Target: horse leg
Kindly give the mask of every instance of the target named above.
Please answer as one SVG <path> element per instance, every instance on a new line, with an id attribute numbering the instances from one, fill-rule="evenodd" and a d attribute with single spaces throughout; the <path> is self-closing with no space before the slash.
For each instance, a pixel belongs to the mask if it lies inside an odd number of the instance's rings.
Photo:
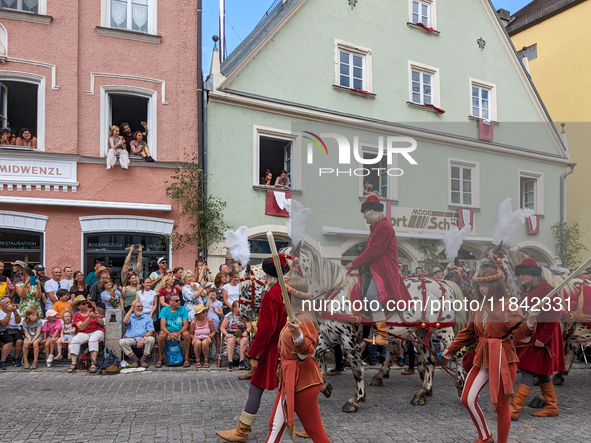
<path id="1" fill-rule="evenodd" d="M 350 330 L 350 334 L 343 334 L 342 340 L 350 359 L 351 369 L 356 382 L 356 393 L 346 401 L 342 408 L 343 411 L 348 413 L 355 412 L 360 408 L 359 403 L 366 401 L 366 395 L 363 378 L 364 374 L 364 369 L 362 359 L 361 347 L 351 326 Z"/>
<path id="2" fill-rule="evenodd" d="M 384 378 L 389 378 L 390 366 L 394 355 L 396 351 L 394 344 L 394 340 L 390 337 L 385 360 L 377 374 L 373 377 L 371 383 L 370 381 L 370 386 L 378 386 L 382 385 Z"/>
<path id="3" fill-rule="evenodd" d="M 422 378 L 422 384 L 421 389 L 415 393 L 410 403 L 415 406 L 419 405 L 422 406 L 426 404 L 427 398 L 432 395 L 432 384 L 433 380 L 435 363 L 434 358 L 424 345 L 418 346 L 419 360 L 418 368 Z M 425 331 L 420 331 L 416 334 L 419 336 L 418 341 L 422 343 L 425 341 L 426 335 Z"/>
<path id="4" fill-rule="evenodd" d="M 577 350 L 580 349 L 580 342 L 573 338 L 567 345 L 565 351 L 565 371 L 561 371 L 556 373 L 553 378 L 553 385 L 563 385 L 565 381 L 565 377 L 569 372 L 575 359 Z"/>
<path id="5" fill-rule="evenodd" d="M 323 376 L 323 384 L 322 388 L 320 392 L 328 399 L 332 394 L 332 384 L 328 381 L 325 357 L 325 352 L 328 350 L 330 346 L 321 334 L 319 338 L 319 344 L 317 348 L 315 353 L 315 357 L 319 364 L 322 376 Z"/>

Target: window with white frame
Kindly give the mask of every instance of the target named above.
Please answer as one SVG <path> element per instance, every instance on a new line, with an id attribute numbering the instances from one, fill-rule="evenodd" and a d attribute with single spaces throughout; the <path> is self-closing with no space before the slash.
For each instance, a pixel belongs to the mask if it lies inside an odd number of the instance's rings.
<path id="1" fill-rule="evenodd" d="M 259 134 L 259 175 L 262 184 L 268 170 L 272 175 L 271 185 L 274 185 L 276 179 L 281 175 L 281 171 L 285 170 L 290 181 L 293 182 L 292 172 L 293 139 L 280 137 L 264 134 Z"/>
<path id="2" fill-rule="evenodd" d="M 384 155 L 378 163 L 374 164 L 360 165 L 365 169 L 369 171 L 369 174 L 362 177 L 363 181 L 362 195 L 366 196 L 373 192 L 378 192 L 382 198 L 392 198 L 390 191 L 390 177 L 387 173 L 387 171 L 390 167 L 387 163 L 387 156 Z M 370 150 L 364 147 L 363 154 L 363 159 L 375 159 L 378 154 L 378 151 Z"/>
<path id="3" fill-rule="evenodd" d="M 452 205 L 469 206 L 475 206 L 475 167 L 470 165 L 450 163 L 450 201 Z"/>
<path id="4" fill-rule="evenodd" d="M 412 23 L 416 24 L 420 23 L 427 27 L 431 27 L 431 2 L 420 0 L 412 0 Z"/>
<path id="5" fill-rule="evenodd" d="M 31 13 L 38 14 L 42 13 L 41 9 L 43 9 L 41 4 L 43 0 L 0 0 L 0 8 L 3 9 L 14 10 Z"/>
<path id="6" fill-rule="evenodd" d="M 156 0 L 103 0 L 104 8 L 106 9 L 103 13 L 103 26 L 111 28 L 120 29 L 152 34 L 156 34 Z"/>
<path id="7" fill-rule="evenodd" d="M 372 72 L 371 74 L 372 65 L 371 50 L 335 39 L 335 85 L 346 88 L 356 90 L 372 93 Z"/>
<path id="8" fill-rule="evenodd" d="M 520 198 L 520 207 L 534 210 L 537 215 L 543 213 L 542 203 L 542 199 L 541 197 L 543 193 L 542 184 L 542 174 L 533 172 L 524 171 L 520 171 L 519 174 Z"/>
<path id="9" fill-rule="evenodd" d="M 422 105 L 433 105 L 437 107 L 441 106 L 440 102 L 439 79 L 439 69 L 434 67 L 415 62 L 409 61 L 409 101 L 415 104 Z"/>
<path id="10" fill-rule="evenodd" d="M 494 84 L 478 80 L 470 79 L 471 115 L 472 117 L 485 120 L 497 121 L 496 94 L 496 87 Z"/>
<path id="11" fill-rule="evenodd" d="M 152 157 L 157 159 L 157 120 L 156 91 L 140 88 L 124 86 L 102 86 L 101 91 L 101 151 L 101 155 L 106 157 L 109 146 L 108 140 L 112 126 L 119 126 L 123 123 L 128 123 L 133 135 L 137 131 L 145 132 L 141 122 L 146 122 L 148 133 L 144 140 L 147 144 Z"/>

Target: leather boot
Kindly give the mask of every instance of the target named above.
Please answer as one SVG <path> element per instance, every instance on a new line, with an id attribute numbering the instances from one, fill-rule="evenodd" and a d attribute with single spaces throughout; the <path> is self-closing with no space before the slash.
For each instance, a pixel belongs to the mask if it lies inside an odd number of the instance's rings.
<path id="1" fill-rule="evenodd" d="M 545 401 L 545 405 L 541 411 L 532 413 L 532 416 L 541 417 L 553 417 L 559 415 L 559 410 L 557 406 L 557 398 L 554 390 L 554 386 L 552 382 L 545 383 L 539 384 Z"/>
<path id="2" fill-rule="evenodd" d="M 249 371 L 246 374 L 236 377 L 240 380 L 248 380 L 252 378 L 255 372 L 258 365 L 258 360 L 252 359 L 250 361 L 250 367 Z"/>
<path id="3" fill-rule="evenodd" d="M 245 442 L 249 434 L 252 430 L 252 426 L 256 419 L 256 415 L 250 414 L 242 411 L 239 421 L 235 429 L 223 431 L 216 431 L 216 434 L 223 439 L 230 442 Z"/>
<path id="4" fill-rule="evenodd" d="M 511 418 L 512 421 L 517 421 L 520 417 L 520 411 L 523 407 L 528 396 L 531 392 L 532 388 L 520 383 L 517 388 L 516 392 L 510 406 Z"/>
<path id="5" fill-rule="evenodd" d="M 374 337 L 363 339 L 369 344 L 374 344 L 378 346 L 388 346 L 389 342 L 388 341 L 388 337 L 387 326 L 385 321 L 381 322 L 375 322 L 375 344 L 374 341 Z"/>

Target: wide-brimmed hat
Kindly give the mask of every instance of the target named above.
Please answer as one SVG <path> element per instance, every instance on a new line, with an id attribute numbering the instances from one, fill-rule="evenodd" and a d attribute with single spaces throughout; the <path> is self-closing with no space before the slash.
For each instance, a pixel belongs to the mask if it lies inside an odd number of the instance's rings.
<path id="1" fill-rule="evenodd" d="M 23 267 L 26 267 L 27 266 L 26 263 L 20 260 L 17 260 L 12 263 L 13 266 L 16 265 Z"/>
<path id="2" fill-rule="evenodd" d="M 524 274 L 528 275 L 537 276 L 541 276 L 542 270 L 540 266 L 539 266 L 534 258 L 528 258 L 523 260 L 521 264 L 515 266 L 515 274 L 519 276 Z"/>
<path id="3" fill-rule="evenodd" d="M 276 277 L 278 277 L 274 262 L 273 261 L 273 257 L 268 257 L 270 258 L 265 259 L 262 265 L 263 271 L 269 275 Z M 286 256 L 283 254 L 279 254 L 280 263 L 281 265 L 282 271 L 284 275 L 288 272 L 290 268 L 287 262 Z"/>
<path id="4" fill-rule="evenodd" d="M 95 273 L 95 276 L 98 277 L 102 271 L 107 270 L 109 270 L 110 269 L 104 266 L 100 266 Z"/>
<path id="5" fill-rule="evenodd" d="M 438 272 L 442 272 L 443 271 L 440 267 L 436 267 L 432 269 L 432 274 L 434 274 Z"/>
<path id="6" fill-rule="evenodd" d="M 198 304 L 198 305 L 194 307 L 194 311 L 195 315 L 197 315 L 205 311 L 206 309 L 204 305 Z"/>
<path id="7" fill-rule="evenodd" d="M 71 304 L 72 308 L 75 308 L 79 303 L 88 301 L 84 295 L 78 295 Z"/>
<path id="8" fill-rule="evenodd" d="M 384 208 L 384 206 L 376 195 L 369 195 L 361 207 L 361 211 L 362 213 L 368 210 L 373 210 L 379 212 L 383 212 Z"/>

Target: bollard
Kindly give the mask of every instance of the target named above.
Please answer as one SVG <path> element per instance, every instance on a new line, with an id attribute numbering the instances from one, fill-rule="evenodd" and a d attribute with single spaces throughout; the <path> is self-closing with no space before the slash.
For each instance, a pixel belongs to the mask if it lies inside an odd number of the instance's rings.
<path id="1" fill-rule="evenodd" d="M 124 311 L 121 309 L 110 309 L 105 312 L 105 340 L 106 338 L 105 346 L 109 349 L 114 350 L 115 355 L 119 358 L 121 357 L 121 351 L 118 340 L 123 336 L 123 323 Z"/>

